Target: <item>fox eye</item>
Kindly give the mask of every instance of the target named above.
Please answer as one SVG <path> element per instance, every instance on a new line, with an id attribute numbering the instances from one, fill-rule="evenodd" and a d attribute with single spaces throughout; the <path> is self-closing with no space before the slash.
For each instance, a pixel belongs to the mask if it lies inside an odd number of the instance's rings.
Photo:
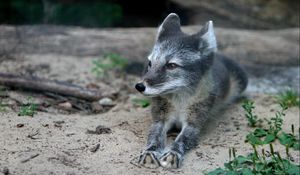
<path id="1" fill-rule="evenodd" d="M 177 64 L 173 63 L 167 63 L 166 66 L 166 68 L 171 70 L 177 68 L 179 66 Z"/>
<path id="2" fill-rule="evenodd" d="M 148 65 L 150 68 L 152 64 L 151 65 L 151 61 L 150 62 L 149 60 Z"/>

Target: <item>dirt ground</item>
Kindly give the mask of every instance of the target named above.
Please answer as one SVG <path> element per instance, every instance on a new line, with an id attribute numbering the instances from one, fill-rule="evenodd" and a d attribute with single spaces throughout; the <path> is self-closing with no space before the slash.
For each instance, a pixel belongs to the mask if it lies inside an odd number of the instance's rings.
<path id="1" fill-rule="evenodd" d="M 119 97 L 113 100 L 116 105 L 107 112 L 98 114 L 86 114 L 81 112 L 65 113 L 55 109 L 49 109 L 44 112 L 40 111 L 32 117 L 24 116 L 18 116 L 18 108 L 6 107 L 5 111 L 0 112 L 0 172 L 15 175 L 23 174 L 54 175 L 76 175 L 87 174 L 91 175 L 98 174 L 110 175 L 122 174 L 126 175 L 155 174 L 202 174 L 221 166 L 229 159 L 228 149 L 232 147 L 236 148 L 238 153 L 245 155 L 252 150 L 244 141 L 247 133 L 253 129 L 248 127 L 244 112 L 240 104 L 234 104 L 222 115 L 211 118 L 202 132 L 199 146 L 187 154 L 181 168 L 176 170 L 154 169 L 148 169 L 137 165 L 137 158 L 145 145 L 151 119 L 149 108 L 142 108 L 134 106 L 131 101 L 132 97 L 137 95 L 133 87 L 139 77 L 129 75 L 125 81 L 121 79 L 107 80 L 112 83 L 104 83 L 98 80 L 91 72 L 93 56 L 80 57 L 61 55 L 37 54 L 30 53 L 28 54 L 19 54 L 13 58 L 7 59 L 0 64 L 0 72 L 19 74 L 34 75 L 45 78 L 66 81 L 83 86 L 93 83 L 98 85 L 102 91 L 115 91 L 119 92 Z M 279 108 L 273 94 L 260 93 L 253 88 L 247 90 L 246 95 L 255 101 L 257 115 L 261 117 L 272 117 Z M 299 128 L 299 107 L 288 108 L 283 130 L 290 131 L 291 124 L 295 124 L 295 128 Z M 9 89 L 7 98 L 2 98 L 2 102 L 14 106 L 13 98 L 19 101 L 26 101 L 26 97 L 33 94 L 29 92 L 23 92 L 16 89 Z M 106 133 L 94 134 L 87 130 L 94 130 L 99 125 L 109 128 Z M 298 165 L 300 162 L 299 152 L 291 151 L 291 155 Z M 43 102 L 43 95 L 34 95 L 34 101 Z M 250 87 L 254 86 L 253 82 L 258 81 L 263 82 L 265 81 L 256 79 L 250 82 Z M 294 80 L 299 82 L 299 74 Z M 293 71 L 300 70 L 297 66 Z M 265 89 L 271 88 L 271 84 L 267 87 Z"/>

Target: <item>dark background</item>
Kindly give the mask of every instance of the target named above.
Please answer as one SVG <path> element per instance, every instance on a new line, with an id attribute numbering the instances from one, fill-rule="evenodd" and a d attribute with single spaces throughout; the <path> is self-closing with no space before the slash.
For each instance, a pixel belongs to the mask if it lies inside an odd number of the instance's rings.
<path id="1" fill-rule="evenodd" d="M 202 24 L 209 19 L 214 20 L 219 27 L 245 28 L 252 29 L 267 29 L 282 28 L 299 27 L 299 0 L 224 0 L 220 1 L 200 0 L 141 0 L 0 0 L 0 24 L 26 25 L 33 24 L 45 24 L 68 25 L 90 27 L 156 27 L 168 13 L 173 12 L 180 14 L 182 25 Z"/>

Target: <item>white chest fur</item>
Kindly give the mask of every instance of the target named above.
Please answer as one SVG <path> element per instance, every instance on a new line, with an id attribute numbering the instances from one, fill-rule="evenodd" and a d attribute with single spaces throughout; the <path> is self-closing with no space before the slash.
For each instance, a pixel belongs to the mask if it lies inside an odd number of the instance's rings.
<path id="1" fill-rule="evenodd" d="M 189 98 L 188 96 L 181 95 L 179 96 L 175 96 L 171 98 L 170 97 L 170 101 L 172 106 L 172 111 L 168 114 L 166 124 L 165 122 L 165 126 L 167 130 L 171 128 L 171 127 L 175 125 L 178 128 L 182 128 L 186 126 L 187 116 L 187 110 Z"/>

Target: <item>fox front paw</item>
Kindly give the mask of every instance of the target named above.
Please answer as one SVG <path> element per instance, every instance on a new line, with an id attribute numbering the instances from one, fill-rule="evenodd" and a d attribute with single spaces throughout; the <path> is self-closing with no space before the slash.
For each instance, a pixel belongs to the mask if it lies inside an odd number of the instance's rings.
<path id="1" fill-rule="evenodd" d="M 170 151 L 166 153 L 160 158 L 160 160 L 159 161 L 161 166 L 165 168 L 171 169 L 172 168 L 179 168 L 181 164 L 183 158 L 182 155 L 174 151 Z"/>
<path id="2" fill-rule="evenodd" d="M 160 166 L 159 160 L 157 158 L 158 153 L 154 151 L 144 151 L 140 156 L 138 163 L 143 166 L 149 168 L 156 168 Z"/>

